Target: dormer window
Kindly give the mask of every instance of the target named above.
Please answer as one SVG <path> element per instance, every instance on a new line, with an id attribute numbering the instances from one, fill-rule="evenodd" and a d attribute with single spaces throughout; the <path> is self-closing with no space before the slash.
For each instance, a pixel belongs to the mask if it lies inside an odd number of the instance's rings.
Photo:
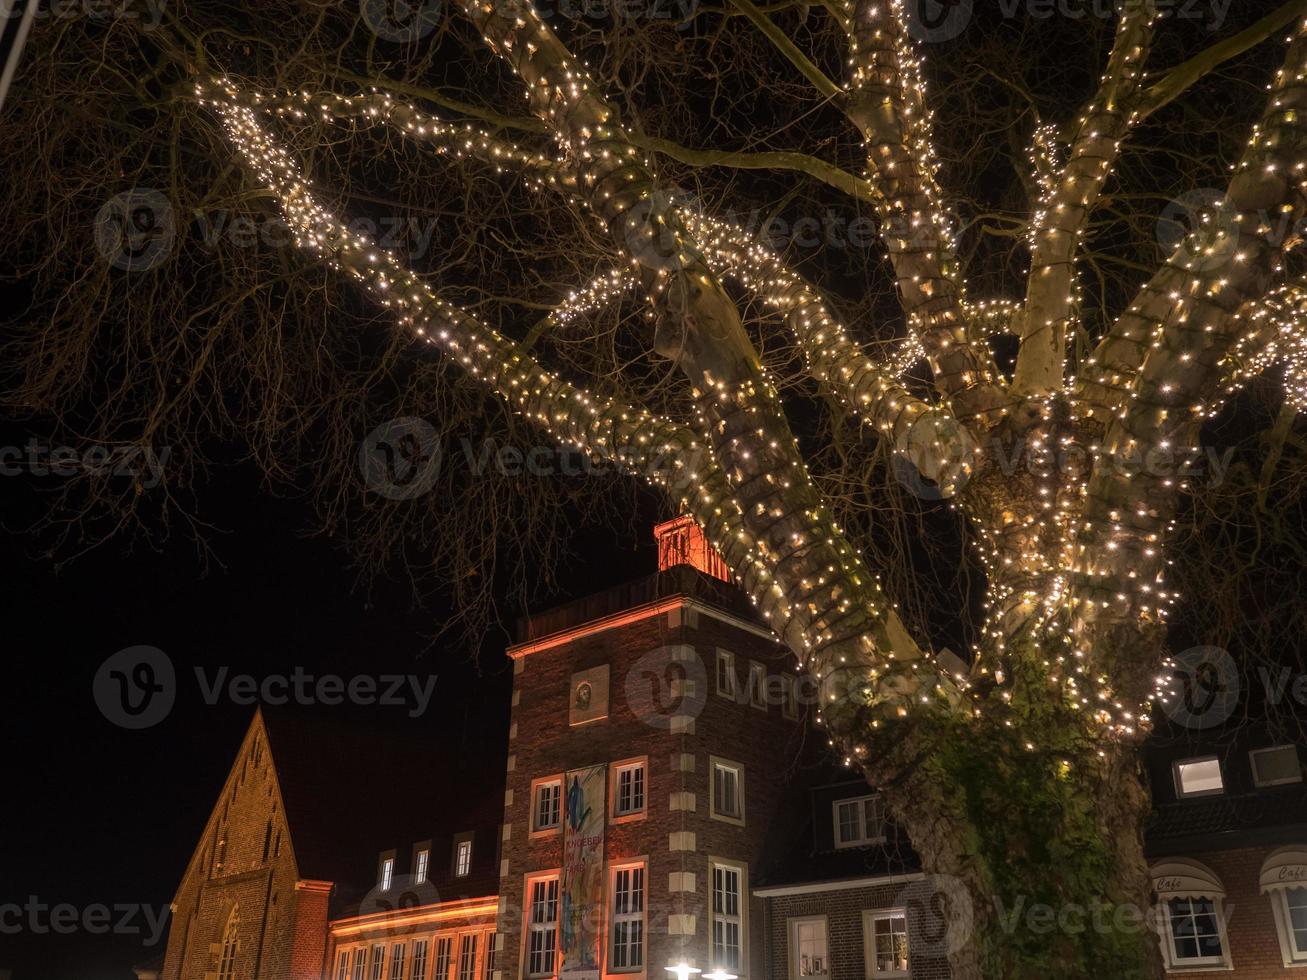
<path id="1" fill-rule="evenodd" d="M 1174 774 L 1177 796 L 1182 799 L 1223 794 L 1224 786 L 1219 758 L 1215 755 L 1178 761 L 1174 762 Z"/>
<path id="2" fill-rule="evenodd" d="M 836 848 L 860 847 L 884 841 L 883 824 L 878 796 L 870 795 L 858 798 L 836 801 L 833 805 L 834 841 Z"/>
<path id="3" fill-rule="evenodd" d="M 386 858 L 381 861 L 380 876 L 380 887 L 381 891 L 389 891 L 393 882 L 394 862 L 394 858 Z"/>
<path id="4" fill-rule="evenodd" d="M 472 857 L 473 836 L 469 833 L 457 838 L 454 845 L 453 866 L 453 876 L 458 877 L 465 877 L 470 874 Z"/>
<path id="5" fill-rule="evenodd" d="M 424 884 L 427 880 L 429 865 L 429 849 L 424 848 L 417 851 L 415 858 L 414 871 L 415 884 Z"/>
<path id="6" fill-rule="evenodd" d="M 1262 787 L 1291 784 L 1302 782 L 1302 769 L 1296 746 L 1292 745 L 1279 746 L 1254 750 L 1249 753 L 1255 786 Z"/>

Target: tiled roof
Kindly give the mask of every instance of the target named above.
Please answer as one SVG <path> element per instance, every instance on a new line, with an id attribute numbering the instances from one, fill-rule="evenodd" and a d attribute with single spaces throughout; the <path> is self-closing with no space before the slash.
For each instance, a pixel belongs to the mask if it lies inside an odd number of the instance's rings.
<path id="1" fill-rule="evenodd" d="M 1307 784 L 1263 788 L 1251 793 L 1221 795 L 1183 800 L 1156 806 L 1146 830 L 1149 851 L 1156 853 L 1179 841 L 1190 843 L 1199 838 L 1213 838 L 1213 844 L 1223 835 L 1236 833 L 1246 835 L 1261 831 L 1282 830 L 1291 835 L 1307 836 Z"/>

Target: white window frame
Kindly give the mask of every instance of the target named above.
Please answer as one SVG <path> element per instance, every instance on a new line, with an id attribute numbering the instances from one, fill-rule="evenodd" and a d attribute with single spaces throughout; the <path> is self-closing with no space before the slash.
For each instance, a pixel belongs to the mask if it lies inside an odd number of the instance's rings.
<path id="1" fill-rule="evenodd" d="M 1177 798 L 1182 800 L 1225 795 L 1225 775 L 1219 755 L 1206 755 L 1201 756 L 1174 760 L 1172 764 L 1175 789 Z M 1183 786 L 1180 767 L 1208 761 L 1216 762 L 1221 779 L 1222 786 L 1217 789 L 1186 792 Z"/>
<path id="2" fill-rule="evenodd" d="M 747 688 L 749 705 L 765 712 L 767 708 L 767 701 L 765 691 L 767 677 L 765 665 L 757 661 L 749 660 L 748 665 L 748 675 Z"/>
<path id="3" fill-rule="evenodd" d="M 394 869 L 395 859 L 392 857 L 382 858 L 380 870 L 379 885 L 381 891 L 385 892 L 390 890 L 394 882 Z"/>
<path id="4" fill-rule="evenodd" d="M 428 964 L 430 948 L 430 939 L 423 938 L 414 941 L 409 970 L 410 974 L 409 980 L 426 980 L 426 973 Z"/>
<path id="5" fill-rule="evenodd" d="M 471 872 L 473 849 L 473 840 L 471 835 L 461 835 L 455 839 L 452 867 L 453 876 L 457 878 L 467 877 Z"/>
<path id="6" fill-rule="evenodd" d="M 415 866 L 414 879 L 416 884 L 421 884 L 426 883 L 429 872 L 429 868 L 430 850 L 428 846 L 420 849 L 416 852 L 414 868 Z"/>
<path id="7" fill-rule="evenodd" d="M 862 914 L 863 922 L 863 935 L 865 967 L 867 980 L 882 980 L 882 978 L 903 978 L 911 976 L 912 954 L 910 932 L 908 925 L 907 909 L 903 908 L 865 909 Z M 878 969 L 875 945 L 875 925 L 879 920 L 903 918 L 904 923 L 904 933 L 908 946 L 908 968 L 904 970 L 893 969 L 883 970 Z"/>
<path id="8" fill-rule="evenodd" d="M 649 880 L 647 859 L 642 858 L 632 861 L 624 861 L 610 867 L 608 885 L 607 967 L 604 973 L 631 975 L 641 975 L 646 973 L 649 954 L 648 908 L 649 904 Z M 639 964 L 616 965 L 617 938 L 616 929 L 619 923 L 640 923 Z M 627 911 L 619 912 L 617 902 L 618 895 L 617 882 L 620 874 L 640 872 L 639 909 L 635 912 Z"/>
<path id="9" fill-rule="evenodd" d="M 458 937 L 453 933 L 445 933 L 436 935 L 432 956 L 433 970 L 432 980 L 449 980 L 455 960 L 455 941 Z M 443 958 L 443 970 L 440 969 Z"/>
<path id="10" fill-rule="evenodd" d="M 391 944 L 390 961 L 390 980 L 405 980 L 404 972 L 407 961 L 407 945 L 403 942 L 396 942 Z"/>
<path id="11" fill-rule="evenodd" d="M 710 818 L 744 827 L 746 818 L 745 797 L 745 769 L 743 765 L 735 761 L 715 756 L 710 756 L 708 769 L 710 806 Z M 730 814 L 720 810 L 717 787 L 717 770 L 720 768 L 734 771 L 736 775 L 736 792 L 738 807 L 738 814 Z"/>
<path id="12" fill-rule="evenodd" d="M 1258 788 L 1301 783 L 1303 781 L 1302 774 L 1302 763 L 1296 745 L 1290 743 L 1249 750 L 1249 761 L 1254 783 Z M 1257 774 L 1256 757 L 1273 752 L 1281 752 L 1286 750 L 1291 751 L 1298 766 L 1298 771 L 1296 777 L 1260 781 Z"/>
<path id="13" fill-rule="evenodd" d="M 738 678 L 735 671 L 735 656 L 733 652 L 718 647 L 716 651 L 715 666 L 716 664 L 715 683 L 716 693 L 720 696 L 733 701 L 737 699 L 738 689 Z M 723 679 L 727 681 L 723 686 Z"/>
<path id="14" fill-rule="evenodd" d="M 530 818 L 530 837 L 541 837 L 561 834 L 563 811 L 562 793 L 563 779 L 561 774 L 557 774 L 532 781 L 530 800 L 531 811 Z M 551 787 L 556 792 L 556 821 L 550 824 L 539 823 L 541 791 Z"/>
<path id="15" fill-rule="evenodd" d="M 477 931 L 466 931 L 458 934 L 457 941 L 455 980 L 478 980 L 480 960 L 482 953 L 481 933 Z M 471 956 L 470 963 L 466 962 L 465 952 L 469 942 L 471 946 Z"/>
<path id="16" fill-rule="evenodd" d="M 365 980 L 366 974 L 368 947 L 365 945 L 357 947 L 354 951 L 352 974 L 352 980 Z"/>
<path id="17" fill-rule="evenodd" d="M 1205 896 L 1169 895 L 1160 899 L 1163 924 L 1163 951 L 1166 971 L 1177 973 L 1232 969 L 1231 953 L 1223 906 L 1223 898 L 1212 898 Z M 1221 955 L 1216 957 L 1177 958 L 1175 950 L 1175 939 L 1170 905 L 1171 901 L 1211 901 L 1221 947 Z"/>
<path id="18" fill-rule="evenodd" d="M 883 814 L 881 812 L 879 796 L 874 794 L 859 797 L 835 800 L 832 804 L 833 841 L 836 849 L 855 848 L 864 847 L 885 842 Z M 861 834 L 865 835 L 866 827 L 866 806 L 871 805 L 875 806 L 874 817 L 882 832 L 873 837 L 861 836 L 855 840 L 845 841 L 841 839 L 840 807 L 848 805 L 858 805 L 860 810 L 858 825 Z"/>
<path id="19" fill-rule="evenodd" d="M 561 913 L 561 878 L 559 869 L 543 873 L 526 875 L 524 879 L 523 927 L 522 932 L 523 941 L 521 967 L 521 975 L 526 978 L 538 978 L 557 977 L 560 957 L 559 928 Z M 531 940 L 534 933 L 549 933 L 553 934 L 553 956 L 552 969 L 543 972 L 531 970 Z M 546 908 L 549 901 L 547 888 L 552 881 L 554 887 L 553 910 L 554 918 L 533 922 L 535 907 L 534 890 L 538 884 L 546 888 L 545 896 Z"/>
<path id="20" fill-rule="evenodd" d="M 828 919 L 826 915 L 812 915 L 787 918 L 787 943 L 789 966 L 788 974 L 791 980 L 804 980 L 799 967 L 800 951 L 800 943 L 797 935 L 800 927 L 821 923 L 825 947 L 824 962 L 824 971 L 820 973 L 811 973 L 806 976 L 812 980 L 830 980 L 832 975 L 831 964 L 831 939 Z"/>
<path id="21" fill-rule="evenodd" d="M 1277 932 L 1281 948 L 1284 967 L 1307 967 L 1307 944 L 1299 948 L 1291 916 L 1289 902 L 1289 892 L 1297 890 L 1307 892 L 1307 882 L 1290 888 L 1275 888 L 1270 895 Z"/>
<path id="22" fill-rule="evenodd" d="M 781 694 L 782 716 L 787 720 L 798 720 L 797 689 L 796 678 L 789 674 L 781 673 Z"/>
<path id="23" fill-rule="evenodd" d="M 647 757 L 638 757 L 610 764 L 610 791 L 609 810 L 611 823 L 622 823 L 644 818 L 648 811 L 649 787 L 649 777 Z M 634 772 L 641 771 L 641 807 L 627 811 L 619 810 L 621 775 Z"/>
<path id="24" fill-rule="evenodd" d="M 343 949 L 338 951 L 338 957 L 337 980 L 349 980 L 350 956 L 350 950 Z"/>
<path id="25" fill-rule="evenodd" d="M 748 927 L 749 893 L 747 863 L 710 857 L 709 862 L 707 886 L 708 914 L 708 959 L 712 970 L 732 973 L 741 978 L 748 977 L 749 936 Z M 739 964 L 730 964 L 716 955 L 716 925 L 719 920 L 726 924 L 733 922 L 739 925 Z M 716 912 L 717 900 L 717 873 L 720 869 L 724 873 L 734 873 L 738 876 L 737 915 L 724 914 Z"/>
<path id="26" fill-rule="evenodd" d="M 369 960 L 369 975 L 372 980 L 385 980 L 386 946 L 383 942 L 371 944 L 371 950 Z"/>

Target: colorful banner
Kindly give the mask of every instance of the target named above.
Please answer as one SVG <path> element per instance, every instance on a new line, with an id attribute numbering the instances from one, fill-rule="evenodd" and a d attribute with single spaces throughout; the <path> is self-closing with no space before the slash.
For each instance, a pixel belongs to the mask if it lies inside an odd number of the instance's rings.
<path id="1" fill-rule="evenodd" d="M 564 789 L 565 817 L 563 856 L 561 875 L 560 944 L 561 964 L 560 977 L 569 980 L 599 980 L 601 973 L 601 937 L 599 928 L 602 918 L 604 895 L 604 845 L 607 766 L 600 765 L 566 773 Z"/>

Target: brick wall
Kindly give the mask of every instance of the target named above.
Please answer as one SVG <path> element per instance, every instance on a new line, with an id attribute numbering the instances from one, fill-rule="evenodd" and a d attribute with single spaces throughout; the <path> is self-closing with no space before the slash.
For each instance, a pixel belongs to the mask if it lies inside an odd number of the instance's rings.
<path id="1" fill-rule="evenodd" d="M 297 887 L 298 875 L 277 789 L 266 734 L 257 716 L 245 737 L 235 763 L 176 894 L 163 973 L 164 980 L 201 980 L 217 972 L 224 933 L 233 909 L 238 913 L 235 976 L 314 980 L 321 976 L 327 929 L 326 895 Z"/>
<path id="2" fill-rule="evenodd" d="M 1285 968 L 1272 910 L 1272 896 L 1259 894 L 1259 876 L 1264 861 L 1273 848 L 1247 848 L 1191 855 L 1193 859 L 1209 867 L 1220 880 L 1226 891 L 1224 909 L 1234 975 L 1244 980 L 1300 980 L 1307 974 L 1305 967 Z M 1177 977 L 1197 977 L 1204 974 L 1200 971 L 1184 971 L 1168 974 Z"/>
<path id="3" fill-rule="evenodd" d="M 647 757 L 646 816 L 604 828 L 606 861 L 646 858 L 647 942 L 643 975 L 653 980 L 666 979 L 665 966 L 680 959 L 707 970 L 709 857 L 736 862 L 754 871 L 763 858 L 763 841 L 787 780 L 787 765 L 798 753 L 799 725 L 784 718 L 779 698 L 761 708 L 718 696 L 715 690 L 716 649 L 734 652 L 739 697 L 746 698 L 749 660 L 759 661 L 773 679 L 789 669 L 790 655 L 758 632 L 685 604 L 523 656 L 517 651 L 501 859 L 500 928 L 503 933 L 502 980 L 518 980 L 522 975 L 524 876 L 560 867 L 562 836 L 530 837 L 531 781 L 589 765 Z M 744 766 L 745 826 L 741 827 L 709 817 L 710 758 L 714 755 Z M 568 715 L 572 673 L 608 664 L 610 703 L 607 719 L 571 728 Z M 754 900 L 745 935 L 747 949 L 741 975 L 762 976 L 761 902 Z"/>
<path id="4" fill-rule="evenodd" d="M 864 947 L 863 912 L 907 907 L 909 966 L 913 980 L 946 980 L 950 976 L 946 955 L 938 936 L 931 935 L 929 924 L 920 921 L 920 904 L 904 900 L 904 892 L 912 886 L 908 881 L 897 883 L 768 898 L 766 904 L 768 980 L 784 980 L 790 976 L 789 921 L 795 918 L 822 916 L 826 918 L 830 960 L 831 980 L 865 980 L 868 976 Z"/>

